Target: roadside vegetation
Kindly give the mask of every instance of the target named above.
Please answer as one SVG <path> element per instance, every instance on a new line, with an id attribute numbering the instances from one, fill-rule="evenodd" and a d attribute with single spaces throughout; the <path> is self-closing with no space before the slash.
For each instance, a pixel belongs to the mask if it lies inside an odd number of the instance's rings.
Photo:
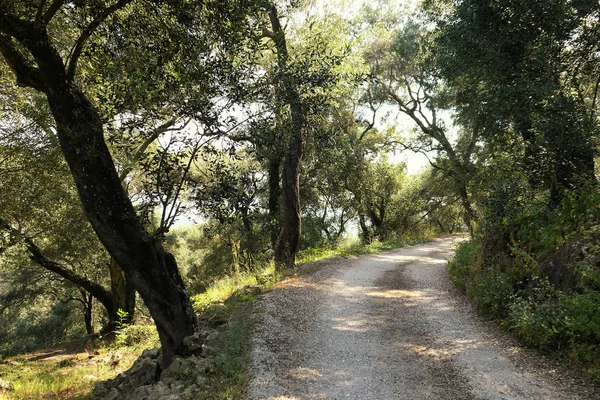
<path id="1" fill-rule="evenodd" d="M 600 199 L 598 188 L 594 187 L 585 191 L 579 198 L 567 197 L 552 211 L 545 207 L 524 209 L 518 208 L 504 219 L 503 229 L 490 225 L 483 227 L 473 240 L 460 244 L 455 257 L 449 264 L 450 272 L 456 285 L 471 297 L 479 310 L 491 318 L 499 321 L 505 328 L 514 333 L 528 345 L 552 353 L 591 373 L 596 379 L 600 379 L 600 317 L 597 311 L 600 306 L 599 232 L 600 218 L 596 207 L 589 207 Z"/>

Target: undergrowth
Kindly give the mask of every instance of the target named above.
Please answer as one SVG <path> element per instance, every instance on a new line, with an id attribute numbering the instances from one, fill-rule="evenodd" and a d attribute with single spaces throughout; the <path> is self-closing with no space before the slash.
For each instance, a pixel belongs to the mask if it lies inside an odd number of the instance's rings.
<path id="1" fill-rule="evenodd" d="M 455 257 L 449 264 L 449 270 L 455 284 L 471 298 L 482 313 L 501 322 L 503 326 L 521 338 L 525 344 L 553 354 L 583 368 L 600 381 L 600 261 L 600 248 L 597 244 L 600 231 L 598 210 L 588 207 L 589 203 L 597 204 L 599 194 L 593 193 L 577 198 L 566 198 L 560 208 L 555 210 L 528 211 L 504 221 L 505 230 L 500 232 L 489 229 L 473 241 L 461 243 L 457 249 Z"/>
<path id="2" fill-rule="evenodd" d="M 376 240 L 372 243 L 367 245 L 362 244 L 359 239 L 352 239 L 341 243 L 335 247 L 310 248 L 300 251 L 297 257 L 297 264 L 300 265 L 325 259 L 354 256 L 352 255 L 371 254 L 386 251 L 427 242 L 429 239 L 421 238 L 411 239 L 400 241 L 396 240 L 384 241 L 380 241 Z"/>

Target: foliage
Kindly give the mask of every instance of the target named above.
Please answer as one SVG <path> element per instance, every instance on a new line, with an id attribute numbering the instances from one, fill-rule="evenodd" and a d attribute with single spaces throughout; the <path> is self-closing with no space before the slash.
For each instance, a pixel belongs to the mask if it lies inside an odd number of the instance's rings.
<path id="1" fill-rule="evenodd" d="M 510 135 L 520 135 L 523 150 L 521 164 L 532 188 L 550 190 L 552 202 L 557 205 L 564 189 L 580 189 L 593 178 L 593 154 L 592 137 L 597 134 L 598 119 L 589 117 L 594 114 L 595 101 L 582 95 L 588 78 L 583 70 L 573 71 L 571 65 L 598 65 L 598 59 L 590 56 L 598 44 L 587 42 L 591 37 L 583 33 L 597 24 L 598 7 L 588 2 L 573 3 L 562 0 L 552 1 L 504 1 L 489 3 L 474 1 L 460 2 L 438 22 L 439 26 L 436 40 L 438 65 L 441 73 L 453 90 L 461 122 L 478 128 L 482 137 L 487 143 L 502 142 Z M 583 58 L 572 58 L 576 53 Z"/>
<path id="2" fill-rule="evenodd" d="M 233 320 L 219 359 L 217 376 L 208 389 L 232 397 L 242 392 L 249 329 L 245 303 L 253 300 L 255 286 L 268 287 L 280 277 L 273 270 L 272 259 L 300 249 L 298 264 L 336 256 L 345 257 L 396 248 L 421 238 L 468 229 L 473 240 L 460 246 L 449 268 L 455 284 L 473 298 L 479 310 L 501 321 L 532 346 L 569 353 L 573 361 L 594 363 L 600 343 L 597 316 L 593 313 L 600 301 L 600 191 L 593 173 L 599 133 L 600 7 L 593 1 L 545 0 L 426 0 L 416 14 L 392 1 L 379 0 L 347 13 L 336 10 L 337 2 L 191 1 L 119 1 L 67 2 L 6 1 L 0 7 L 0 50 L 7 61 L 0 64 L 0 190 L 0 355 L 16 354 L 78 335 L 92 316 L 96 326 L 105 314 L 96 299 L 115 295 L 114 261 L 108 254 L 124 256 L 131 278 L 153 270 L 152 260 L 169 260 L 168 275 L 176 278 L 171 298 L 180 298 L 180 272 L 198 313 Z M 66 81 L 68 87 L 50 92 L 77 94 L 94 118 L 85 121 L 80 144 L 65 152 L 78 130 L 54 120 L 65 108 L 50 105 L 42 92 Z M 155 330 L 126 323 L 122 315 L 115 348 L 136 347 L 136 342 L 157 344 Z M 79 155 L 104 141 L 109 145 L 103 152 L 105 173 L 84 183 L 93 168 L 78 172 L 79 161 L 98 159 Z M 47 44 L 65 78 L 40 81 L 46 72 L 30 43 Z M 408 175 L 406 165 L 397 159 L 399 149 L 425 154 L 431 167 L 417 175 Z M 34 30 L 10 28 L 15 22 L 45 27 L 50 41 L 21 40 Z M 144 296 L 150 302 L 167 284 L 160 276 Z M 176 301 L 144 306 L 174 316 Z M 111 176 L 111 190 L 95 190 Z M 111 227 L 98 221 L 125 218 Z M 281 231 L 289 235 L 278 243 Z"/>
<path id="3" fill-rule="evenodd" d="M 36 350 L 42 348 L 52 346 L 62 341 L 81 336 L 86 332 L 79 319 L 78 311 L 73 303 L 57 303 L 48 307 L 42 307 L 30 308 L 8 318 L 1 318 L 3 328 L 0 334 L 0 358 L 3 358 Z"/>
<path id="4" fill-rule="evenodd" d="M 513 247 L 513 256 L 512 263 L 480 264 L 482 248 L 480 242 L 467 242 L 460 245 L 454 258 L 449 264 L 454 282 L 472 298 L 480 311 L 494 319 L 500 320 L 506 328 L 516 333 L 527 344 L 542 350 L 558 352 L 568 356 L 572 361 L 583 363 L 597 373 L 600 369 L 598 362 L 598 342 L 600 338 L 600 321 L 597 315 L 597 310 L 600 305 L 600 293 L 594 285 L 582 284 L 583 279 L 576 279 L 579 288 L 575 287 L 568 290 L 559 290 L 537 266 L 532 255 Z M 560 268 L 570 268 L 574 265 L 561 265 Z"/>
<path id="5" fill-rule="evenodd" d="M 142 325 L 128 324 L 117 331 L 114 341 L 112 345 L 115 349 L 120 350 L 124 348 L 131 348 L 131 351 L 140 351 L 149 348 L 153 348 L 160 347 L 160 343 L 156 327 L 152 325 Z"/>
<path id="6" fill-rule="evenodd" d="M 250 287 L 259 285 L 269 289 L 269 285 L 278 280 L 280 276 L 276 272 L 272 263 L 253 273 L 242 273 L 229 276 L 225 276 L 215 280 L 206 290 L 193 296 L 192 297 L 194 308 L 197 312 L 201 313 L 208 307 L 213 304 L 223 302 L 238 290 L 246 287 Z"/>

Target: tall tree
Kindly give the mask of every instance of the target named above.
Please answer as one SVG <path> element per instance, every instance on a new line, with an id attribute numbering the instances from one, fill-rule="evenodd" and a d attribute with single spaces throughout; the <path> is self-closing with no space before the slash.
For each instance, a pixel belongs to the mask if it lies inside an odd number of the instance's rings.
<path id="1" fill-rule="evenodd" d="M 134 315 L 135 291 L 124 277 L 120 268 L 108 262 L 108 257 L 83 214 L 71 176 L 53 133 L 53 121 L 40 96 L 25 96 L 7 81 L 2 85 L 3 92 L 13 104 L 18 104 L 19 113 L 9 109 L 1 113 L 4 125 L 0 132 L 0 173 L 2 177 L 0 187 L 4 195 L 0 201 L 0 228 L 7 236 L 5 245 L 16 245 L 39 267 L 56 274 L 90 295 L 85 302 L 87 307 L 95 298 L 105 307 L 108 318 L 107 329 L 119 321 L 118 310 L 123 309 L 130 317 Z M 21 263 L 18 258 L 2 255 L 6 262 Z M 110 282 L 110 290 L 105 289 L 106 282 Z M 111 279 L 106 279 L 110 272 Z"/>
<path id="2" fill-rule="evenodd" d="M 335 70 L 344 56 L 343 50 L 333 48 L 322 33 L 312 29 L 312 22 L 307 23 L 306 29 L 302 29 L 303 33 L 289 36 L 281 22 L 282 18 L 275 3 L 271 3 L 267 10 L 269 26 L 263 29 L 263 35 L 273 44 L 270 48 L 275 57 L 273 64 L 267 68 L 276 100 L 276 129 L 284 130 L 282 136 L 286 138 L 283 159 L 281 177 L 282 207 L 282 227 L 275 246 L 275 260 L 279 266 L 293 266 L 301 234 L 300 174 L 306 143 L 311 127 L 311 118 L 319 113 L 326 106 L 329 90 L 337 81 L 339 73 Z M 270 175 L 275 177 L 276 158 L 273 163 Z M 275 206 L 275 199 L 271 198 L 271 204 Z M 287 11 L 294 12 L 294 6 Z M 294 19 L 288 16 L 288 22 Z"/>
<path id="3" fill-rule="evenodd" d="M 557 206 L 566 190 L 577 190 L 594 181 L 594 152 L 591 140 L 597 129 L 597 122 L 589 118 L 593 102 L 580 97 L 583 67 L 590 64 L 589 54 L 584 58 L 575 59 L 572 55 L 593 50 L 597 43 L 589 43 L 589 26 L 597 26 L 598 4 L 593 2 L 572 2 L 564 0 L 542 1 L 503 1 L 493 2 L 469 0 L 448 7 L 439 22 L 438 38 L 436 42 L 437 63 L 443 75 L 456 92 L 456 103 L 461 119 L 480 128 L 480 137 L 488 142 L 500 142 L 513 132 L 520 136 L 524 147 L 522 163 L 533 188 L 550 190 L 550 204 Z"/>
<path id="4" fill-rule="evenodd" d="M 86 215 L 101 242 L 135 286 L 148 307 L 157 327 L 163 348 L 164 366 L 169 365 L 174 355 L 184 353 L 183 338 L 195 332 L 195 317 L 173 256 L 164 249 L 160 239 L 147 233 L 122 185 L 113 160 L 104 140 L 103 119 L 98 107 L 86 93 L 89 83 L 93 84 L 94 72 L 89 70 L 85 75 L 91 80 L 82 81 L 77 79 L 79 70 L 84 70 L 79 61 L 84 57 L 96 31 L 115 16 L 127 15 L 127 9 L 137 5 L 140 18 L 156 15 L 187 27 L 174 31 L 190 35 L 198 46 L 185 47 L 182 54 L 215 53 L 211 43 L 222 44 L 236 34 L 232 24 L 245 20 L 244 5 L 233 3 L 224 6 L 219 2 L 207 4 L 183 3 L 143 5 L 131 0 L 106 1 L 68 4 L 61 0 L 23 4 L 17 1 L 3 0 L 0 4 L 0 51 L 6 63 L 12 70 L 19 85 L 32 88 L 44 94 L 56 124 L 56 132 L 62 152 L 73 177 Z M 212 77 L 211 72 L 204 68 L 202 75 L 208 89 Z M 61 35 L 63 28 L 76 26 L 68 35 Z M 182 41 L 180 49 L 191 42 Z M 211 42 L 217 36 L 221 42 Z M 194 105 L 203 100 L 197 97 Z"/>
<path id="5" fill-rule="evenodd" d="M 301 163 L 307 136 L 308 126 L 307 107 L 302 98 L 297 87 L 297 83 L 289 73 L 290 63 L 290 57 L 285 33 L 282 26 L 276 6 L 272 4 L 268 12 L 271 31 L 266 31 L 266 35 L 273 40 L 277 57 L 277 63 L 279 79 L 277 94 L 280 102 L 290 107 L 291 127 L 283 165 L 282 180 L 283 207 L 282 228 L 275 246 L 275 260 L 278 265 L 293 266 L 301 232 L 300 193 L 299 180 Z"/>

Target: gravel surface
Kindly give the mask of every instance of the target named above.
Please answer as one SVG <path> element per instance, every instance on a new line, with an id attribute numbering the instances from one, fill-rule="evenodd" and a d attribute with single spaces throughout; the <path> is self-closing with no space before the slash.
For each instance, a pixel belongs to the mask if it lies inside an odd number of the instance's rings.
<path id="1" fill-rule="evenodd" d="M 315 272 L 285 281 L 275 290 L 263 296 L 256 306 L 257 327 L 253 340 L 252 378 L 248 392 L 248 399 L 362 399 L 600 399 L 600 390 L 575 371 L 565 369 L 533 351 L 521 348 L 495 325 L 478 317 L 466 299 L 453 287 L 446 270 L 447 261 L 453 254 L 454 242 L 463 239 L 453 235 L 429 243 L 379 254 L 347 259 L 330 260 L 311 267 Z"/>

